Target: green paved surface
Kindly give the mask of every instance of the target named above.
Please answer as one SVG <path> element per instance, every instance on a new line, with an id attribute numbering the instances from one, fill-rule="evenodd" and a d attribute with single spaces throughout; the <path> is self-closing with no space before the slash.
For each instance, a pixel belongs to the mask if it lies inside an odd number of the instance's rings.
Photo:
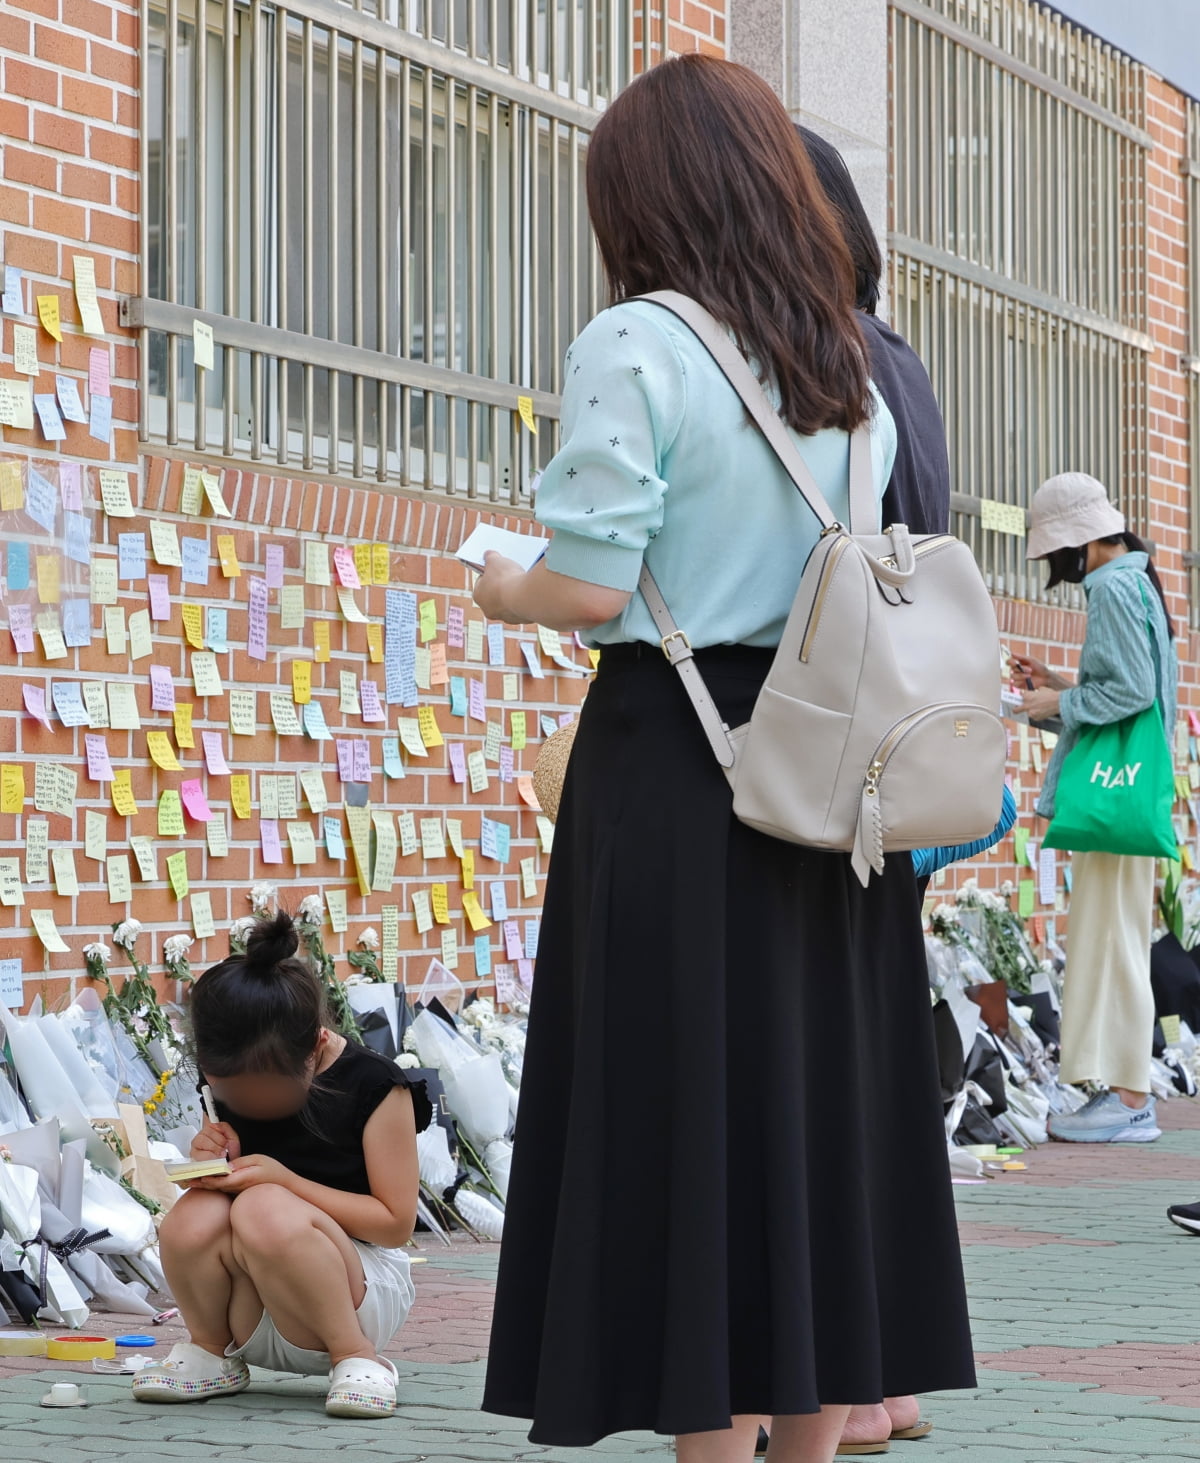
<path id="1" fill-rule="evenodd" d="M 928 1397 L 923 1408 L 937 1429 L 922 1442 L 894 1444 L 891 1457 L 911 1463 L 952 1456 L 978 1463 L 1200 1463 L 1200 1314 L 1196 1282 L 1200 1245 L 1165 1223 L 1166 1204 L 1200 1197 L 1200 1105 L 1179 1100 L 1163 1109 L 1164 1140 L 1144 1148 L 1096 1149 L 1055 1144 L 1028 1156 L 1028 1172 L 957 1190 L 980 1368 L 975 1391 Z M 419 1304 L 394 1353 L 401 1373 L 401 1413 L 389 1422 L 328 1421 L 321 1408 L 322 1383 L 260 1375 L 253 1391 L 228 1401 L 170 1408 L 134 1404 L 125 1380 L 97 1376 L 82 1368 L 36 1369 L 37 1363 L 0 1363 L 0 1463 L 94 1463 L 115 1457 L 292 1460 L 330 1459 L 401 1463 L 520 1459 L 565 1463 L 582 1452 L 530 1445 L 523 1428 L 478 1412 L 495 1251 L 492 1247 L 443 1249 L 426 1244 L 428 1263 L 417 1272 Z M 640 1435 L 610 1439 L 592 1451 L 613 1462 L 671 1455 L 668 1440 Z M 69 1377 L 85 1383 L 90 1407 L 60 1413 L 37 1406 L 51 1379 Z"/>

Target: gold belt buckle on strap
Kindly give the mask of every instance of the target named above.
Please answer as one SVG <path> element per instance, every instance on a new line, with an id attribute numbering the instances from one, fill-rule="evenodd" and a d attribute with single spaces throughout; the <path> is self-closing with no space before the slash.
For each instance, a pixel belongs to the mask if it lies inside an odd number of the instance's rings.
<path id="1" fill-rule="evenodd" d="M 674 656 L 672 651 L 669 647 L 672 640 L 680 640 L 685 650 L 691 652 L 691 643 L 686 633 L 681 630 L 676 629 L 662 639 L 660 643 L 665 656 L 670 663 L 674 663 Z"/>

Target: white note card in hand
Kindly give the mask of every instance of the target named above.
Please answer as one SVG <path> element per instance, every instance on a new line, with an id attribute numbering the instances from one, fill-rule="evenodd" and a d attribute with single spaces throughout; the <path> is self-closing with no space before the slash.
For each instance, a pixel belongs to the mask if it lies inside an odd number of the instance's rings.
<path id="1" fill-rule="evenodd" d="M 548 547 L 548 539 L 534 535 L 521 534 L 492 525 L 480 523 L 458 550 L 456 556 L 469 567 L 482 571 L 486 552 L 495 551 L 516 562 L 527 572 L 539 561 Z"/>

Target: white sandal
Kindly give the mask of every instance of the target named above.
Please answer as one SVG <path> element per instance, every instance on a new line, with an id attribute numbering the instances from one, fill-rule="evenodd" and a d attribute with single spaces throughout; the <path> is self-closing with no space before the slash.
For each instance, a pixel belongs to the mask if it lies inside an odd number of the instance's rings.
<path id="1" fill-rule="evenodd" d="M 364 1358 L 350 1358 L 339 1363 L 332 1369 L 325 1410 L 328 1416 L 355 1418 L 374 1418 L 391 1416 L 396 1410 L 397 1369 L 389 1360 L 375 1361 Z"/>

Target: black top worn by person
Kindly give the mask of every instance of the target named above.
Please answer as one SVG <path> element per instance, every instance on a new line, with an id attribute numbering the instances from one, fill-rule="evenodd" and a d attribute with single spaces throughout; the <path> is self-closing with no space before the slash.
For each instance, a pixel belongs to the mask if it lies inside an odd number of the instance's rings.
<path id="1" fill-rule="evenodd" d="M 412 1093 L 417 1132 L 425 1130 L 433 1115 L 423 1082 L 411 1080 L 393 1061 L 349 1040 L 343 1052 L 317 1079 L 302 1112 L 277 1120 L 262 1121 L 247 1118 L 216 1101 L 217 1116 L 237 1132 L 244 1157 L 256 1154 L 271 1157 L 302 1178 L 348 1193 L 371 1193 L 362 1140 L 367 1122 L 394 1087 L 407 1087 Z"/>
<path id="2" fill-rule="evenodd" d="M 868 348 L 872 378 L 895 420 L 897 443 L 894 467 L 883 498 L 882 525 L 905 524 L 913 534 L 945 533 L 949 525 L 950 473 L 943 421 L 925 366 L 909 344 L 875 315 L 858 312 Z"/>

